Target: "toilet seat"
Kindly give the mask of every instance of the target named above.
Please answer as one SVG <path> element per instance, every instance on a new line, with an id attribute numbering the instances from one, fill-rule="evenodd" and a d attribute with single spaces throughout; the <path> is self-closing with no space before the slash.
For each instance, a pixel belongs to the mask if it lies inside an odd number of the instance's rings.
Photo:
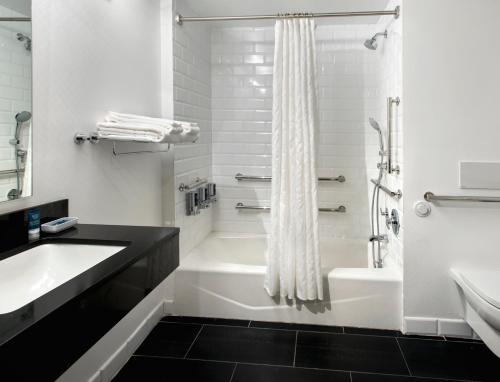
<path id="1" fill-rule="evenodd" d="M 452 277 L 460 288 L 464 311 L 464 319 L 480 337 L 489 348 L 500 358 L 500 270 L 464 270 L 452 269 L 451 272 Z"/>
<path id="2" fill-rule="evenodd" d="M 465 283 L 478 295 L 496 308 L 500 310 L 500 271 L 493 270 L 481 271 L 472 270 L 470 271 L 459 271 Z"/>

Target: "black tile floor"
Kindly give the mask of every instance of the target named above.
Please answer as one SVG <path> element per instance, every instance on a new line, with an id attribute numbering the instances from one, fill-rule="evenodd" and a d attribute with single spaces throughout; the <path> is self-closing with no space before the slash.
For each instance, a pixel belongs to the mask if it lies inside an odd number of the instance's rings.
<path id="1" fill-rule="evenodd" d="M 115 382 L 137 381 L 150 382 L 164 381 L 243 382 L 406 382 L 472 381 L 500 381 L 500 360 L 479 341 L 440 337 L 430 337 L 406 336 L 397 331 L 278 323 L 225 319 L 168 316 L 159 323 L 116 377 Z"/>

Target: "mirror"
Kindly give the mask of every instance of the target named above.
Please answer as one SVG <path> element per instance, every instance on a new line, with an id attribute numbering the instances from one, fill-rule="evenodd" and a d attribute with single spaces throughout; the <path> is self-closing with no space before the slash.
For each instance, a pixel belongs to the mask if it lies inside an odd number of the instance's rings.
<path id="1" fill-rule="evenodd" d="M 12 200 L 32 195 L 32 57 L 31 0 L 0 0 L 0 201 Z"/>

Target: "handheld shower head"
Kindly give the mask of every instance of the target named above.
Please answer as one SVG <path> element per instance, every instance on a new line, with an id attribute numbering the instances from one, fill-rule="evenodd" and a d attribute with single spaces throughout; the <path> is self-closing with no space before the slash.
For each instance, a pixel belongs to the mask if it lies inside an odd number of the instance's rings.
<path id="1" fill-rule="evenodd" d="M 378 132 L 379 138 L 380 153 L 383 153 L 384 151 L 384 146 L 381 128 L 376 120 L 370 117 L 369 120 L 369 122 L 372 128 L 376 130 Z"/>
<path id="2" fill-rule="evenodd" d="M 28 121 L 32 118 L 32 114 L 30 112 L 26 111 L 21 111 L 20 113 L 16 114 L 15 118 L 18 124 L 20 124 L 24 123 Z"/>
<path id="3" fill-rule="evenodd" d="M 373 128 L 378 132 L 380 133 L 381 131 L 380 127 L 377 121 L 374 119 L 370 117 L 369 120 L 369 122 L 372 128 Z"/>
<path id="4" fill-rule="evenodd" d="M 15 139 L 18 143 L 20 136 L 20 132 L 22 124 L 27 122 L 32 119 L 32 115 L 30 112 L 26 111 L 21 111 L 20 113 L 16 114 L 15 118 L 17 123 L 15 133 Z"/>
<path id="5" fill-rule="evenodd" d="M 31 38 L 21 33 L 17 33 L 17 40 L 21 42 L 25 42 L 24 46 L 27 51 L 31 51 L 32 47 L 32 42 Z"/>

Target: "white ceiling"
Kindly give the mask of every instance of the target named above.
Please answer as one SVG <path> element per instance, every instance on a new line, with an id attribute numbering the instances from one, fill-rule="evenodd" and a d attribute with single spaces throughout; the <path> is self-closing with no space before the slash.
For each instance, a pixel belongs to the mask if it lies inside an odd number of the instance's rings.
<path id="1" fill-rule="evenodd" d="M 192 9 L 196 16 L 231 16 L 248 15 L 302 12 L 319 13 L 332 12 L 385 10 L 389 0 L 180 0 L 184 2 Z M 376 23 L 379 17 L 350 17 L 348 18 L 336 18 L 328 19 L 328 22 L 345 24 Z"/>

